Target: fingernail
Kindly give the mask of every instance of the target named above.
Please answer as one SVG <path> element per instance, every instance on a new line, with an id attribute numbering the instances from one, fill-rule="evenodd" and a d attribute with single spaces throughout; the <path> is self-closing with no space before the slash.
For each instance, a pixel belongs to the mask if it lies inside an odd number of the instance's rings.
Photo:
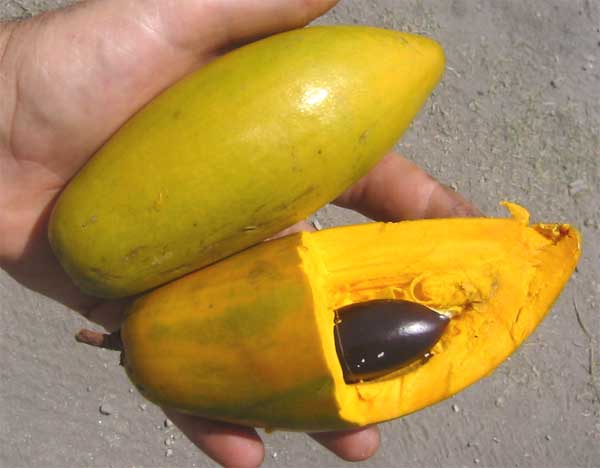
<path id="1" fill-rule="evenodd" d="M 451 187 L 444 185 L 445 192 L 450 202 L 449 205 L 451 206 L 450 211 L 453 217 L 485 217 L 483 212 L 473 204 L 464 198 Z"/>

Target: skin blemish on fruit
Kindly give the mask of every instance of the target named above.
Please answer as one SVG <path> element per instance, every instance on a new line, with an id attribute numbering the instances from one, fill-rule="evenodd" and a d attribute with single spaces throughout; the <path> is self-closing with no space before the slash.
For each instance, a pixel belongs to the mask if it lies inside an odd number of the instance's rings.
<path id="1" fill-rule="evenodd" d="M 81 226 L 81 228 L 85 229 L 86 228 L 90 225 L 93 224 L 97 221 L 97 217 L 94 215 L 93 215 L 84 222 Z"/>

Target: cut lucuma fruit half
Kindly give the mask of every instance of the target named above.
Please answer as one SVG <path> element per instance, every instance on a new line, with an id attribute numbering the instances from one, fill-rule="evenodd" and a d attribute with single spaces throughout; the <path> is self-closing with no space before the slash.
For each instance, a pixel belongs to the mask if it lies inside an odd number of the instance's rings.
<path id="1" fill-rule="evenodd" d="M 129 310 L 121 331 L 126 371 L 139 390 L 151 401 L 195 415 L 247 425 L 278 429 L 316 431 L 358 427 L 399 417 L 443 400 L 489 374 L 525 340 L 545 316 L 572 273 L 580 254 L 580 235 L 570 224 L 529 224 L 529 213 L 517 205 L 505 203 L 513 217 L 505 219 L 480 218 L 428 220 L 393 223 L 375 223 L 329 229 L 314 233 L 300 233 L 258 245 L 162 287 L 138 299 Z M 398 368 L 366 380 L 348 381 L 333 332 L 349 306 L 379 300 L 408 301 L 449 318 L 440 336 L 423 355 Z"/>

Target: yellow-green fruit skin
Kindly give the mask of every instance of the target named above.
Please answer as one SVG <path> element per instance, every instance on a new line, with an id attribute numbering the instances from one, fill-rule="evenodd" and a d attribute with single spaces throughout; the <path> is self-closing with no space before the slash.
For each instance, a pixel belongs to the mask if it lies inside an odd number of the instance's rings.
<path id="1" fill-rule="evenodd" d="M 168 89 L 143 108 L 110 139 L 68 185 L 53 210 L 49 230 L 50 244 L 66 271 L 83 291 L 99 297 L 118 298 L 148 290 L 253 245 L 302 219 L 336 197 L 370 170 L 393 145 L 411 122 L 441 77 L 444 64 L 443 51 L 435 41 L 420 36 L 367 27 L 332 26 L 306 28 L 272 36 L 228 53 Z"/>

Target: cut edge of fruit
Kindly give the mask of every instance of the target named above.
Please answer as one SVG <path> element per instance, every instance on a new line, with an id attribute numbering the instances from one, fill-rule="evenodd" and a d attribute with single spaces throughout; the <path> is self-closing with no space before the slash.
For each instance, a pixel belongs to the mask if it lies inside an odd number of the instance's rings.
<path id="1" fill-rule="evenodd" d="M 327 319 L 319 321 L 320 330 L 324 332 L 323 351 L 335 384 L 335 394 L 338 404 L 340 418 L 350 425 L 360 426 L 405 415 L 436 403 L 453 395 L 491 373 L 527 339 L 548 312 L 568 280 L 579 258 L 580 236 L 577 230 L 567 224 L 541 224 L 529 226 L 529 212 L 521 206 L 507 202 L 502 203 L 509 211 L 512 219 L 526 230 L 532 229 L 553 242 L 548 248 L 559 247 L 560 251 L 544 253 L 547 259 L 570 257 L 568 263 L 572 262 L 572 268 L 565 268 L 552 289 L 545 294 L 547 298 L 525 307 L 535 307 L 543 309 L 534 315 L 530 329 L 514 343 L 514 347 L 507 350 L 507 355 L 492 366 L 484 371 L 475 379 L 468 379 L 460 388 L 449 386 L 446 394 L 431 399 L 427 404 L 407 411 L 400 407 L 390 412 L 390 417 L 380 418 L 375 415 L 379 412 L 369 403 L 381 394 L 402 394 L 403 379 L 397 378 L 413 372 L 429 360 L 428 358 L 414 363 L 404 368 L 369 382 L 346 383 L 343 378 L 343 371 L 336 354 L 333 330 L 336 309 L 342 306 L 371 299 L 401 299 L 410 300 L 425 305 L 437 312 L 450 318 L 458 317 L 464 312 L 466 305 L 446 308 L 426 303 L 414 295 L 414 279 L 407 291 L 401 291 L 393 284 L 372 284 L 356 298 L 350 287 L 347 299 L 340 302 L 339 297 L 332 304 L 328 269 L 320 252 L 319 235 L 306 234 L 302 243 L 310 253 L 310 263 L 321 273 L 316 276 L 318 283 L 313 285 L 319 298 L 319 314 Z M 537 268 L 527 289 L 532 287 L 535 279 L 539 276 Z M 432 349 L 433 353 L 440 352 L 435 345 Z M 380 229 L 387 230 L 384 224 Z M 573 238 L 570 243 L 567 238 Z"/>

